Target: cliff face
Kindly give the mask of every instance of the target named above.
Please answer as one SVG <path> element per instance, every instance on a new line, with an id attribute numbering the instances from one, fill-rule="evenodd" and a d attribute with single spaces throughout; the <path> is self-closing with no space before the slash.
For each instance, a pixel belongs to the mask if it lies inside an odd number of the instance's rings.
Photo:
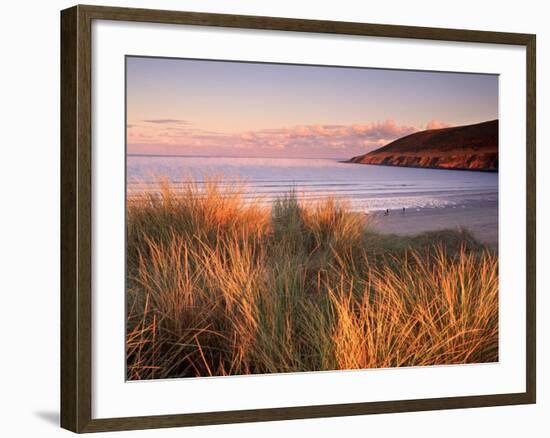
<path id="1" fill-rule="evenodd" d="M 363 155 L 351 158 L 349 162 L 364 164 L 430 168 L 494 171 L 498 171 L 498 120 L 476 124 L 417 132 L 394 141 L 383 147 Z"/>

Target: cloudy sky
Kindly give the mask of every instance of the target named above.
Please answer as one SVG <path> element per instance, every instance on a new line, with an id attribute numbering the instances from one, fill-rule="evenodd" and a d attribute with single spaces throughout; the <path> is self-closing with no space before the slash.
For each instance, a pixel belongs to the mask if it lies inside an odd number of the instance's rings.
<path id="1" fill-rule="evenodd" d="M 127 57 L 127 142 L 129 154 L 141 154 L 261 157 L 323 157 L 346 158 L 378 148 L 397 138 L 420 130 L 482 122 L 498 118 L 498 76 L 487 75 L 330 67 L 152 58 Z"/>

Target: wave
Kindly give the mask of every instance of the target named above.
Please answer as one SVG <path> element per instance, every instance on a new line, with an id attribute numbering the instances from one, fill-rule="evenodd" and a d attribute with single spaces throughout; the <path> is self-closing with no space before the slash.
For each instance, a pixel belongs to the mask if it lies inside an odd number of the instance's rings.
<path id="1" fill-rule="evenodd" d="M 128 157 L 127 197 L 131 198 L 145 192 L 155 191 L 159 175 L 166 178 L 176 187 L 191 179 L 199 186 L 206 183 L 208 176 L 224 175 L 219 184 L 223 186 L 243 184 L 243 198 L 248 201 L 259 201 L 266 204 L 272 203 L 274 199 L 291 191 L 295 192 L 303 202 L 312 202 L 331 196 L 348 199 L 353 209 L 363 211 L 409 208 L 437 208 L 483 201 L 498 201 L 498 174 L 488 174 L 473 172 L 457 172 L 441 170 L 383 167 L 366 165 L 358 166 L 331 160 L 322 160 L 322 166 L 316 161 L 295 159 L 283 161 L 292 165 L 282 166 L 280 160 L 276 162 L 265 159 L 201 159 L 180 157 L 174 158 L 158 158 Z"/>

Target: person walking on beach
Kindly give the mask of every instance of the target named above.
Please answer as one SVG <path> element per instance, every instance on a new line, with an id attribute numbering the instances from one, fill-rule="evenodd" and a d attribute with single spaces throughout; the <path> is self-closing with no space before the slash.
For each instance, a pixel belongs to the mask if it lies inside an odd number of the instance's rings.
<path id="1" fill-rule="evenodd" d="M 384 214 L 385 216 L 389 216 L 389 209 L 386 209 Z"/>
<path id="2" fill-rule="evenodd" d="M 402 212 L 404 215 L 405 211 L 405 207 L 402 208 Z"/>

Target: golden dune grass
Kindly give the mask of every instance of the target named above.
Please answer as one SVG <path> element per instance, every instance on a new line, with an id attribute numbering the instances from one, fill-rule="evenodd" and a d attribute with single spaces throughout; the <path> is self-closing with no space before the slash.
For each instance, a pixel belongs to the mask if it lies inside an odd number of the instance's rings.
<path id="1" fill-rule="evenodd" d="M 242 187 L 223 185 L 213 179 L 203 187 L 189 181 L 176 191 L 166 183 L 161 183 L 159 193 L 128 202 L 128 265 L 127 374 L 129 379 L 143 379 L 411 366 L 490 362 L 498 360 L 498 258 L 494 253 L 478 244 L 465 232 L 428 233 L 415 238 L 379 235 L 371 231 L 365 216 L 348 211 L 345 204 L 332 198 L 316 204 L 302 205 L 292 193 L 276 201 L 271 208 L 242 200 Z"/>

